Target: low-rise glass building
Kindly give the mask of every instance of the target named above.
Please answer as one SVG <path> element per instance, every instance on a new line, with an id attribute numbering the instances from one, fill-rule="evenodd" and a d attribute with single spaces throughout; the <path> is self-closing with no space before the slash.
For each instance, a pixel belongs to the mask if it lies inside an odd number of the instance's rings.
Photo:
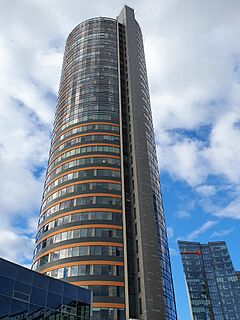
<path id="1" fill-rule="evenodd" d="M 78 287 L 60 280 L 54 279 L 10 262 L 0 258 L 0 319 L 23 320 L 78 320 L 89 320 L 91 313 L 91 291 L 84 288 Z"/>

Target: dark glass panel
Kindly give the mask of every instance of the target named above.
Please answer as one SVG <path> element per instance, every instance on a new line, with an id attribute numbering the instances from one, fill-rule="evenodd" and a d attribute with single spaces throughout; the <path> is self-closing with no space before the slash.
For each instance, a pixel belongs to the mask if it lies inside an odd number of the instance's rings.
<path id="1" fill-rule="evenodd" d="M 67 283 L 64 283 L 64 294 L 63 292 L 64 297 L 67 297 L 72 299 L 73 300 L 77 300 L 78 288 L 71 285 Z"/>
<path id="2" fill-rule="evenodd" d="M 9 278 L 14 279 L 16 278 L 17 268 L 17 266 L 16 265 L 3 260 L 1 261 L 0 262 L 0 275 L 3 275 Z"/>
<path id="3" fill-rule="evenodd" d="M 57 310 L 61 308 L 62 296 L 56 294 L 50 293 L 48 293 L 47 298 L 46 307 L 53 309 L 57 309 Z"/>
<path id="4" fill-rule="evenodd" d="M 31 300 L 30 302 L 34 304 L 40 305 L 41 306 L 45 306 L 45 304 L 46 296 L 47 292 L 41 289 L 37 288 L 32 287 L 34 288 L 32 288 L 31 296 Z"/>
<path id="5" fill-rule="evenodd" d="M 27 269 L 23 268 L 19 268 L 17 272 L 17 279 L 18 281 L 31 286 L 32 284 L 33 279 L 34 275 L 34 274 Z"/>
<path id="6" fill-rule="evenodd" d="M 63 291 L 64 283 L 61 281 L 60 281 L 53 279 L 49 279 L 49 291 L 57 294 L 62 295 Z"/>
<path id="7" fill-rule="evenodd" d="M 14 299 L 12 299 L 10 310 L 9 316 L 15 316 L 17 320 L 18 319 L 26 319 L 27 317 L 28 308 L 28 304 L 24 302 L 19 301 Z"/>
<path id="8" fill-rule="evenodd" d="M 15 290 L 22 293 L 29 294 L 30 294 L 31 287 L 30 286 L 25 284 L 26 283 L 22 283 L 17 281 L 15 283 L 14 290 Z"/>
<path id="9" fill-rule="evenodd" d="M 9 311 L 10 307 L 10 303 L 11 299 L 3 296 L 1 294 L 0 297 L 0 319 L 8 316 Z"/>
<path id="10" fill-rule="evenodd" d="M 28 316 L 28 320 L 40 320 L 44 319 L 44 312 L 45 308 L 43 307 L 32 304 L 30 304 L 29 307 Z"/>
<path id="11" fill-rule="evenodd" d="M 7 296 L 12 296 L 12 294 L 14 282 L 13 280 L 6 278 L 2 276 L 0 276 L 0 294 L 9 295 Z"/>
<path id="12" fill-rule="evenodd" d="M 29 301 L 30 296 L 27 294 L 15 291 L 14 292 L 13 297 L 18 299 L 23 300 L 27 302 Z"/>
<path id="13" fill-rule="evenodd" d="M 33 283 L 33 287 L 42 288 L 40 289 L 48 290 L 49 279 L 48 277 L 44 277 L 41 275 L 37 273 L 34 274 Z"/>

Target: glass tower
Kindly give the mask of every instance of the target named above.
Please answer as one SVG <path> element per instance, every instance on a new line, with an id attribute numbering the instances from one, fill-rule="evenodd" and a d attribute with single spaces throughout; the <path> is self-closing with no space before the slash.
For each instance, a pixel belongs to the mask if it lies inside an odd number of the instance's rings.
<path id="1" fill-rule="evenodd" d="M 240 294 L 240 285 L 235 271 L 225 242 L 210 242 L 207 244 L 202 244 L 195 242 L 180 241 L 178 242 L 185 274 L 191 305 L 191 311 L 194 320 L 237 320 L 240 316 L 240 308 L 239 304 Z"/>
<path id="2" fill-rule="evenodd" d="M 145 320 L 176 319 L 175 303 L 168 246 L 160 188 L 158 168 L 155 146 L 143 45 L 141 30 L 135 18 L 133 9 L 125 6 L 119 16 L 115 19 L 100 17 L 81 22 L 70 34 L 66 44 L 50 152 L 34 253 L 33 269 L 48 275 L 77 285 L 86 287 L 93 291 L 93 319 L 108 320 L 122 320 L 132 318 Z"/>

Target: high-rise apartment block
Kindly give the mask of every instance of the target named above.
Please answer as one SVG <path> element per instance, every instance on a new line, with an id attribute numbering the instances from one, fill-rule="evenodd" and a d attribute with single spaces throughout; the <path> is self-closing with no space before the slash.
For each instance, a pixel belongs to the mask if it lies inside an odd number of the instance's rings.
<path id="1" fill-rule="evenodd" d="M 34 254 L 33 268 L 40 272 L 77 285 L 86 287 L 93 291 L 93 319 L 108 320 L 122 320 L 132 318 L 147 320 L 176 320 L 176 315 L 174 294 L 167 237 L 160 188 L 158 167 L 154 137 L 142 35 L 132 9 L 125 6 L 117 19 L 100 17 L 84 21 L 74 28 L 67 39 L 47 172 Z"/>
<path id="2" fill-rule="evenodd" d="M 240 307 L 239 303 L 240 299 L 240 286 L 225 242 L 210 242 L 207 244 L 201 244 L 197 242 L 180 241 L 178 242 L 185 274 L 191 305 L 192 319 L 197 320 L 235 320 L 240 319 Z"/>

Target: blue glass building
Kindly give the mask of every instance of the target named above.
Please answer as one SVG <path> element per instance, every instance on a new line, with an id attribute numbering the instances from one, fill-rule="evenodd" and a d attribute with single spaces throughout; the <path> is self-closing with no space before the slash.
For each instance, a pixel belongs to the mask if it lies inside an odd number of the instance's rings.
<path id="1" fill-rule="evenodd" d="M 61 320 L 89 320 L 91 313 L 91 292 L 86 289 L 69 284 L 65 282 L 48 277 L 0 258 L 0 320 L 11 320 Z"/>
<path id="2" fill-rule="evenodd" d="M 201 244 L 198 242 L 178 241 L 180 251 L 185 275 L 190 299 L 192 316 L 194 320 L 235 320 L 240 319 L 240 307 L 239 303 L 240 299 L 240 285 L 235 271 L 225 242 L 210 242 L 207 244 Z"/>

